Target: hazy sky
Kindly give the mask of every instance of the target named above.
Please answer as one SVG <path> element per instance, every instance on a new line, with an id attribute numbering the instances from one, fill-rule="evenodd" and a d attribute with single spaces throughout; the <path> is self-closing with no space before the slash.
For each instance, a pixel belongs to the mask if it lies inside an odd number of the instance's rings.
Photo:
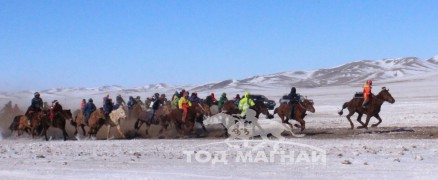
<path id="1" fill-rule="evenodd" d="M 119 0 L 114 1 L 108 0 L 50 0 L 0 0 L 0 91 L 21 90 L 40 90 L 57 87 L 95 87 L 105 85 L 120 85 L 126 87 L 136 87 L 159 82 L 171 84 L 193 84 L 210 82 L 228 79 L 240 79 L 255 75 L 275 73 L 284 71 L 317 69 L 335 66 L 355 60 L 393 58 L 414 56 L 426 59 L 438 54 L 438 0 L 414 0 L 344 0 L 304 0 L 298 1 L 260 0 L 175 1 L 155 0 L 151 1 Z"/>

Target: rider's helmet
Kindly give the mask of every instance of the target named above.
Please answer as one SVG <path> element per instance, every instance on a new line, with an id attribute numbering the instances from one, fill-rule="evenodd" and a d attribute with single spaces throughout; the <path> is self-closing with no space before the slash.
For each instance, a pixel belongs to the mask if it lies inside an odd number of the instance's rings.
<path id="1" fill-rule="evenodd" d="M 51 104 L 54 104 L 59 103 L 57 102 L 59 101 L 55 100 L 51 102 L 53 103 Z"/>
<path id="2" fill-rule="evenodd" d="M 88 102 L 93 102 L 93 99 L 91 98 L 89 98 Z"/>
<path id="3" fill-rule="evenodd" d="M 372 80 L 368 80 L 367 79 L 366 84 L 371 85 L 372 85 Z"/>
<path id="4" fill-rule="evenodd" d="M 39 92 L 35 92 L 34 95 L 35 97 L 39 97 L 40 95 L 40 93 Z"/>

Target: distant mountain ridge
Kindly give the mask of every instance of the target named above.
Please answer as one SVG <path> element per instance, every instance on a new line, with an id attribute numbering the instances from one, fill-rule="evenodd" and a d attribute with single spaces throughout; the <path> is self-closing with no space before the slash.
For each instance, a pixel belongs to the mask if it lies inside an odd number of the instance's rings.
<path id="1" fill-rule="evenodd" d="M 335 67 L 306 71 L 291 71 L 265 75 L 259 75 L 239 80 L 232 80 L 230 79 L 217 82 L 198 85 L 176 86 L 163 83 L 146 85 L 146 86 L 134 88 L 125 88 L 116 85 L 93 88 L 54 88 L 41 91 L 41 93 L 54 96 L 64 96 L 67 94 L 71 96 L 96 95 L 105 93 L 132 94 L 145 94 L 154 92 L 171 93 L 177 90 L 185 89 L 191 92 L 202 92 L 206 93 L 220 90 L 224 91 L 261 90 L 268 90 L 271 88 L 282 88 L 294 86 L 304 88 L 322 87 L 326 86 L 345 85 L 357 83 L 361 83 L 368 79 L 372 79 L 376 81 L 401 77 L 436 71 L 438 70 L 438 55 L 425 61 L 415 57 L 410 57 L 394 59 L 386 59 L 377 61 L 367 60 L 356 61 Z M 11 96 L 17 97 L 21 94 L 31 94 L 31 90 L 13 93 L 9 92 L 0 94 L 0 98 Z"/>

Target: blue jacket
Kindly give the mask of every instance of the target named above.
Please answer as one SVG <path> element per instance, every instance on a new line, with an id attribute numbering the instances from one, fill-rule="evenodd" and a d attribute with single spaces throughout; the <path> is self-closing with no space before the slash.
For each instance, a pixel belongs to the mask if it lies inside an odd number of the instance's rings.
<path id="1" fill-rule="evenodd" d="M 93 112 L 97 110 L 95 109 L 97 109 L 95 105 L 90 103 L 87 103 L 84 108 L 83 111 L 83 113 L 87 114 L 91 114 Z"/>
<path id="2" fill-rule="evenodd" d="M 40 98 L 33 98 L 31 102 L 31 107 L 34 109 L 38 109 L 38 110 L 43 108 L 43 100 Z"/>
<path id="3" fill-rule="evenodd" d="M 113 104 L 111 100 L 110 99 L 106 99 L 103 106 L 105 113 L 110 113 L 113 109 Z"/>
<path id="4" fill-rule="evenodd" d="M 190 102 L 194 102 L 201 103 L 201 99 L 199 97 L 195 96 L 194 97 L 190 97 L 189 100 Z"/>

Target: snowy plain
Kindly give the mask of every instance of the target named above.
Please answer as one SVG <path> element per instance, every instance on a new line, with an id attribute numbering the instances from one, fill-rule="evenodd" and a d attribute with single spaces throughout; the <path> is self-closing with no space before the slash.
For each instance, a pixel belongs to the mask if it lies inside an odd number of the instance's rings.
<path id="1" fill-rule="evenodd" d="M 432 72 L 375 82 L 373 92 L 378 93 L 383 86 L 387 87 L 396 101 L 394 104 L 384 103 L 380 114 L 383 120 L 382 124 L 377 128 L 350 130 L 345 116 L 340 117 L 337 113 L 343 103 L 350 100 L 356 91 L 361 91 L 361 84 L 354 84 L 313 88 L 298 88 L 298 92 L 314 100 L 316 112 L 306 117 L 306 129 L 302 134 L 309 134 L 302 138 L 287 136 L 285 141 L 310 145 L 326 150 L 326 163 L 320 164 L 269 162 L 239 163 L 233 162 L 216 164 L 195 162 L 188 163 L 184 151 L 201 150 L 210 152 L 225 151 L 232 153 L 235 149 L 219 145 L 206 146 L 202 149 L 193 149 L 197 146 L 212 143 L 222 143 L 225 138 L 210 136 L 203 138 L 176 138 L 170 135 L 163 140 L 156 137 L 131 139 L 93 140 L 76 140 L 62 141 L 56 129 L 49 132 L 53 139 L 47 142 L 40 138 L 32 139 L 26 135 L 19 137 L 5 135 L 0 142 L 0 179 L 274 179 L 338 179 L 435 179 L 438 174 L 438 135 L 435 130 L 438 118 L 438 73 Z M 60 101 L 68 108 L 75 108 L 84 95 L 100 98 L 108 92 L 88 90 L 86 94 L 69 95 Z M 290 88 L 252 87 L 250 92 L 263 94 L 277 102 L 280 97 L 288 92 Z M 242 93 L 238 88 L 222 89 L 230 95 Z M 382 130 L 396 130 L 401 128 L 409 131 L 382 133 L 373 133 Z M 318 132 L 332 132 L 336 134 L 324 139 L 324 133 L 318 134 Z M 13 102 L 28 101 L 29 98 L 17 99 Z M 110 90 L 112 96 L 119 92 Z M 125 132 L 133 126 L 125 126 Z M 371 123 L 375 123 L 377 119 L 371 119 Z M 343 133 L 337 137 L 336 131 Z M 278 115 L 274 120 L 279 120 Z M 353 120 L 356 126 L 359 124 Z M 69 134 L 72 134 L 70 126 Z M 105 126 L 101 132 L 106 130 Z M 298 129 L 293 131 L 299 133 Z"/>

